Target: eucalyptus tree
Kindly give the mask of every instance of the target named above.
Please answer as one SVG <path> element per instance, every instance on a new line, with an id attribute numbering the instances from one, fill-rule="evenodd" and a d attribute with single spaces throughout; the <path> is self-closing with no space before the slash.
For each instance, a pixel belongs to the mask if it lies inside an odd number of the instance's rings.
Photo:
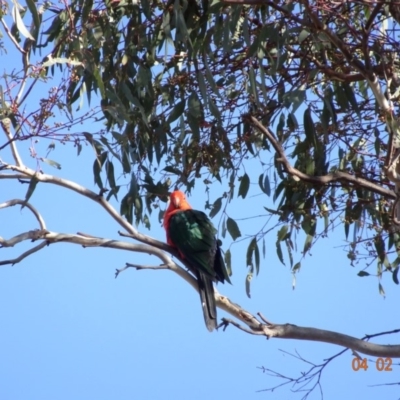
<path id="1" fill-rule="evenodd" d="M 103 1 L 77 0 L 61 3 L 27 1 L 25 6 L 1 2 L 1 51 L 19 55 L 19 64 L 9 69 L 3 64 L 0 114 L 5 137 L 0 148 L 9 158 L 0 158 L 1 179 L 17 179 L 30 182 L 23 199 L 3 203 L 3 207 L 18 204 L 29 207 L 37 217 L 40 229 L 1 242 L 2 246 L 11 246 L 28 239 L 40 242 L 31 251 L 2 264 L 18 262 L 47 244 L 63 240 L 90 246 L 108 246 L 109 242 L 81 235 L 65 236 L 47 231 L 39 212 L 28 202 L 39 182 L 49 182 L 75 191 L 98 203 L 121 224 L 126 234 L 142 243 L 113 242 L 113 246 L 156 255 L 171 269 L 196 287 L 192 276 L 172 261 L 169 253 L 179 258 L 174 249 L 142 233 L 141 227 L 149 227 L 155 210 L 160 221 L 168 195 L 175 187 L 190 193 L 199 183 L 215 188 L 212 197 L 208 196 L 205 205 L 211 218 L 220 217 L 220 231 L 224 238 L 228 232 L 233 241 L 241 237 L 241 223 L 228 215 L 231 202 L 246 202 L 250 188 L 256 185 L 259 194 L 274 201 L 274 207 L 262 207 L 257 211 L 271 217 L 270 222 L 250 235 L 243 261 L 248 267 L 246 290 L 250 292 L 250 280 L 264 265 L 266 235 L 273 226 L 276 231 L 275 250 L 281 262 L 288 261 L 295 276 L 311 249 L 325 240 L 328 230 L 342 231 L 350 266 L 360 265 L 358 276 L 378 280 L 379 293 L 384 294 L 383 277 L 390 276 L 397 285 L 400 259 L 400 191 L 399 62 L 400 43 L 398 39 L 400 7 L 396 2 L 347 2 L 236 0 L 212 1 L 179 0 Z M 263 317 L 253 315 L 217 292 L 218 305 L 237 318 L 223 321 L 259 335 L 300 338 L 333 342 L 367 354 L 396 357 L 400 355 L 400 346 L 378 346 L 337 334 L 287 325 L 272 325 Z M 31 146 L 30 155 L 38 165 L 36 169 L 27 167 L 18 150 L 19 143 L 34 138 L 49 139 L 49 151 L 59 142 L 75 146 L 79 155 L 82 145 L 93 146 L 93 164 L 88 167 L 87 174 L 93 174 L 98 193 L 45 172 L 46 164 L 58 168 L 58 162 L 38 153 Z M 120 202 L 119 213 L 107 202 L 113 197 Z M 225 262 L 230 266 L 232 257 L 229 248 L 225 253 Z M 40 97 L 39 105 L 28 100 L 34 95 Z"/>

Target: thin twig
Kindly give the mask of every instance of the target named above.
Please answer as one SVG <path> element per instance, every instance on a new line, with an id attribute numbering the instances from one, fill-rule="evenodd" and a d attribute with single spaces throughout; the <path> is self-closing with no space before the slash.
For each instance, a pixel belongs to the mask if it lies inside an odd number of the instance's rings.
<path id="1" fill-rule="evenodd" d="M 0 266 L 2 265 L 6 265 L 11 264 L 12 266 L 20 262 L 25 258 L 34 253 L 40 250 L 48 244 L 46 243 L 48 242 L 44 241 L 29 250 L 23 253 L 19 256 L 13 259 L 0 261 Z"/>
<path id="2" fill-rule="evenodd" d="M 257 314 L 263 322 L 267 324 L 268 325 L 269 325 L 273 326 L 274 324 L 265 318 L 261 312 L 258 312 Z"/>
<path id="3" fill-rule="evenodd" d="M 120 269 L 116 269 L 115 278 L 117 278 L 121 272 L 122 272 L 130 268 L 133 268 L 137 270 L 155 270 L 170 269 L 170 267 L 166 264 L 162 264 L 158 266 L 150 265 L 140 265 L 136 264 L 126 263 L 126 266 Z"/>
<path id="4" fill-rule="evenodd" d="M 377 2 L 377 4 L 372 12 L 369 17 L 364 29 L 369 33 L 373 25 L 375 19 L 379 12 L 383 6 L 384 5 L 384 1 L 379 1 L 381 2 Z"/>
<path id="5" fill-rule="evenodd" d="M 400 333 L 400 329 L 393 329 L 395 330 L 381 332 L 376 334 L 369 334 L 365 335 L 362 339 L 364 340 L 368 340 L 372 338 L 380 336 L 393 334 Z"/>
<path id="6" fill-rule="evenodd" d="M 23 163 L 19 155 L 18 150 L 16 146 L 16 144 L 12 136 L 11 131 L 11 121 L 9 118 L 5 118 L 1 120 L 1 124 L 6 136 L 9 141 L 9 145 L 10 145 L 13 158 L 15 162 L 18 167 L 23 167 Z"/>
<path id="7" fill-rule="evenodd" d="M 26 53 L 24 49 L 19 45 L 17 41 L 12 34 L 3 18 L 0 19 L 0 20 L 3 26 L 5 31 L 9 37 L 10 39 L 14 44 L 17 49 L 23 54 L 25 54 Z"/>
<path id="8" fill-rule="evenodd" d="M 263 332 L 257 331 L 247 328 L 235 321 L 231 319 L 226 318 L 222 318 L 222 323 L 217 327 L 223 327 L 224 329 L 225 330 L 230 324 L 243 331 L 250 334 L 255 335 L 263 335 Z"/>
<path id="9" fill-rule="evenodd" d="M 0 209 L 14 206 L 18 204 L 26 207 L 31 210 L 34 215 L 38 221 L 40 226 L 40 229 L 44 230 L 46 229 L 46 225 L 44 220 L 40 214 L 35 207 L 30 204 L 30 203 L 20 199 L 15 199 L 2 203 L 0 203 Z"/>
<path id="10" fill-rule="evenodd" d="M 170 269 L 170 267 L 166 264 L 161 264 L 157 266 L 151 265 L 142 265 L 136 264 L 126 263 L 126 267 L 129 267 L 134 268 L 137 270 L 146 270 L 144 269 L 151 270 L 155 270 Z"/>
<path id="11" fill-rule="evenodd" d="M 21 106 L 26 99 L 27 99 L 29 94 L 33 88 L 34 86 L 37 82 L 39 78 L 39 76 L 34 79 L 29 87 L 20 101 L 19 100 L 18 106 Z"/>

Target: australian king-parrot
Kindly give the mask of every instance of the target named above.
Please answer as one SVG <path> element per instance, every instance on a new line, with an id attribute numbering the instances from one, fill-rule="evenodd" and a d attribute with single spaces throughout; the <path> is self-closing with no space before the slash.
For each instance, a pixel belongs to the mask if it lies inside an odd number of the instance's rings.
<path id="1" fill-rule="evenodd" d="M 164 220 L 163 224 L 166 231 L 167 243 L 177 249 L 181 257 L 189 263 L 193 272 L 197 278 L 206 326 L 210 332 L 217 327 L 217 317 L 216 304 L 214 294 L 213 282 L 230 282 L 229 276 L 224 262 L 216 235 L 217 231 L 210 220 L 204 212 L 192 209 L 183 192 L 179 191 L 174 191 L 170 196 L 170 202 L 164 215 Z"/>

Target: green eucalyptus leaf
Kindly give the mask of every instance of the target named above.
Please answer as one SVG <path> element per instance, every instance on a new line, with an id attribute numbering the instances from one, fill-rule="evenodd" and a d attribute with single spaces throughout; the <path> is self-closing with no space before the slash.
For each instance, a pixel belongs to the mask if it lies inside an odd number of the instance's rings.
<path id="1" fill-rule="evenodd" d="M 35 40 L 26 27 L 22 19 L 20 12 L 20 7 L 21 7 L 16 0 L 13 0 L 14 5 L 12 9 L 12 16 L 18 30 L 23 36 L 29 39 L 34 41 Z"/>
<path id="2" fill-rule="evenodd" d="M 184 99 L 175 105 L 168 117 L 167 122 L 170 123 L 171 123 L 178 119 L 183 113 L 185 108 L 186 102 L 186 100 Z"/>
<path id="3" fill-rule="evenodd" d="M 246 172 L 241 178 L 239 187 L 238 196 L 240 196 L 244 199 L 246 196 L 248 192 L 250 184 L 250 179 Z"/>
<path id="4" fill-rule="evenodd" d="M 232 274 L 232 267 L 231 256 L 231 252 L 229 249 L 225 252 L 224 257 L 224 259 L 226 264 L 226 268 L 228 273 L 228 276 L 231 276 Z"/>
<path id="5" fill-rule="evenodd" d="M 228 217 L 227 220 L 227 229 L 233 240 L 235 240 L 242 235 L 241 234 L 241 233 L 238 225 L 235 220 L 231 219 L 233 218 Z"/>
<path id="6" fill-rule="evenodd" d="M 398 274 L 399 270 L 399 266 L 398 266 L 393 270 L 392 274 L 392 278 L 394 282 L 394 283 L 398 285 L 399 283 Z"/>
<path id="7" fill-rule="evenodd" d="M 25 203 L 28 202 L 36 188 L 38 182 L 39 182 L 36 176 L 33 176 L 30 180 L 27 192 L 26 192 L 24 201 Z M 25 207 L 22 204 L 21 209 Z"/>
<path id="8" fill-rule="evenodd" d="M 222 197 L 219 197 L 213 204 L 212 209 L 209 214 L 209 217 L 212 218 L 216 215 L 217 215 L 221 208 L 222 204 Z"/>
<path id="9" fill-rule="evenodd" d="M 253 276 L 253 271 L 249 271 L 249 272 L 246 277 L 245 283 L 245 287 L 246 293 L 249 298 L 251 298 L 251 294 L 250 287 Z"/>
<path id="10" fill-rule="evenodd" d="M 53 167 L 57 169 L 61 169 L 61 164 L 58 163 L 58 162 L 45 158 L 41 158 L 42 161 Z"/>
<path id="11" fill-rule="evenodd" d="M 283 253 L 282 250 L 281 243 L 282 242 L 278 241 L 276 243 L 276 249 L 277 255 L 280 261 L 284 266 L 285 264 L 283 257 Z"/>

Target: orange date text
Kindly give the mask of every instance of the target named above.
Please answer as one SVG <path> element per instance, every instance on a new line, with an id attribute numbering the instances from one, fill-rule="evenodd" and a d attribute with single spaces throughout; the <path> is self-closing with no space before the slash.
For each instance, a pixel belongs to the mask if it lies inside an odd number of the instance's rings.
<path id="1" fill-rule="evenodd" d="M 384 358 L 380 357 L 378 358 L 377 358 L 375 363 L 375 367 L 377 371 L 392 371 L 392 359 L 389 357 Z M 353 371 L 357 371 L 362 370 L 367 371 L 368 367 L 369 369 L 368 360 L 365 358 L 361 359 L 356 357 L 353 359 L 351 364 Z"/>

